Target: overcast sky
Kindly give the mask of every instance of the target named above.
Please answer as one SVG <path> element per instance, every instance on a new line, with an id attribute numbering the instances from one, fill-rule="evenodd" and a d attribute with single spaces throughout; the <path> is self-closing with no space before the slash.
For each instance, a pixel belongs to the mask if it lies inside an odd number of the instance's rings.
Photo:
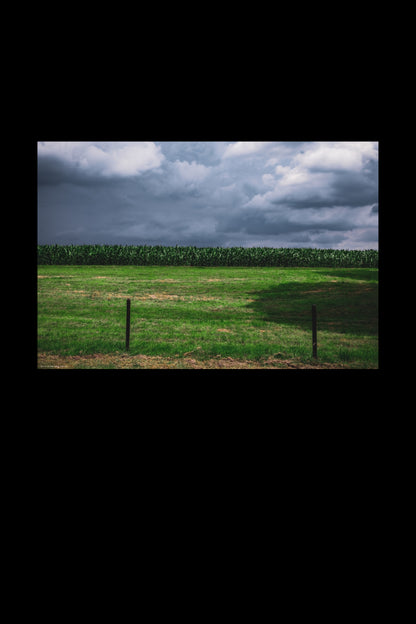
<path id="1" fill-rule="evenodd" d="M 221 246 L 313 247 L 357 249 L 378 249 L 378 142 L 38 142 L 38 244 L 123 244 Z"/>

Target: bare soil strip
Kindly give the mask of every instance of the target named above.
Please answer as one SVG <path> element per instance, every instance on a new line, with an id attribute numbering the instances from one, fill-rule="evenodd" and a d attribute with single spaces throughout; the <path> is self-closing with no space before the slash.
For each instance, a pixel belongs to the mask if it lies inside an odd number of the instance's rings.
<path id="1" fill-rule="evenodd" d="M 201 361 L 191 357 L 176 358 L 172 357 L 152 356 L 140 354 L 136 355 L 124 354 L 102 354 L 65 356 L 45 353 L 38 353 L 38 369 L 70 369 L 79 368 L 92 369 L 105 368 L 128 369 L 322 369 L 347 368 L 343 365 L 320 362 L 312 364 L 306 364 L 294 359 L 279 359 L 269 358 L 259 362 L 250 360 L 245 360 L 228 357 L 217 357 Z"/>

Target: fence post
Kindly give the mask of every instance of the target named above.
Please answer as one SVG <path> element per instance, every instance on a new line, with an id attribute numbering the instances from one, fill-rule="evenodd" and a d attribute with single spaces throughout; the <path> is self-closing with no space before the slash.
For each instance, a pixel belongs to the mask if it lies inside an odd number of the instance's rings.
<path id="1" fill-rule="evenodd" d="M 126 320 L 126 348 L 127 352 L 129 350 L 130 330 L 130 300 L 131 299 L 127 298 Z"/>
<path id="2" fill-rule="evenodd" d="M 314 303 L 312 306 L 312 356 L 317 359 L 317 319 L 316 306 Z"/>

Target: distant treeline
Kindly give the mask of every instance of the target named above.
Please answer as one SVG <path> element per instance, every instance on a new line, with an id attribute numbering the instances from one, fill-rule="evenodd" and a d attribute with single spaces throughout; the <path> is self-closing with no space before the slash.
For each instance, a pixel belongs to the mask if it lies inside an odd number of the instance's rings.
<path id="1" fill-rule="evenodd" d="M 150 265 L 203 266 L 277 266 L 288 267 L 292 266 L 307 267 L 378 267 L 378 250 L 350 250 L 305 248 L 233 247 L 228 248 L 214 247 L 176 246 L 82 245 L 39 245 L 37 254 L 38 264 L 63 265 Z"/>

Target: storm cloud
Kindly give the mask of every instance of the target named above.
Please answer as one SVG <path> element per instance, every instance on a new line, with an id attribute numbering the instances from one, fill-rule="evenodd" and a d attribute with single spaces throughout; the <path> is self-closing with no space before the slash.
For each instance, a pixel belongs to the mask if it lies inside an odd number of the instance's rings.
<path id="1" fill-rule="evenodd" d="M 38 243 L 63 244 L 99 243 L 216 246 L 325 247 L 359 249 L 378 248 L 378 144 L 374 142 L 38 142 Z"/>

